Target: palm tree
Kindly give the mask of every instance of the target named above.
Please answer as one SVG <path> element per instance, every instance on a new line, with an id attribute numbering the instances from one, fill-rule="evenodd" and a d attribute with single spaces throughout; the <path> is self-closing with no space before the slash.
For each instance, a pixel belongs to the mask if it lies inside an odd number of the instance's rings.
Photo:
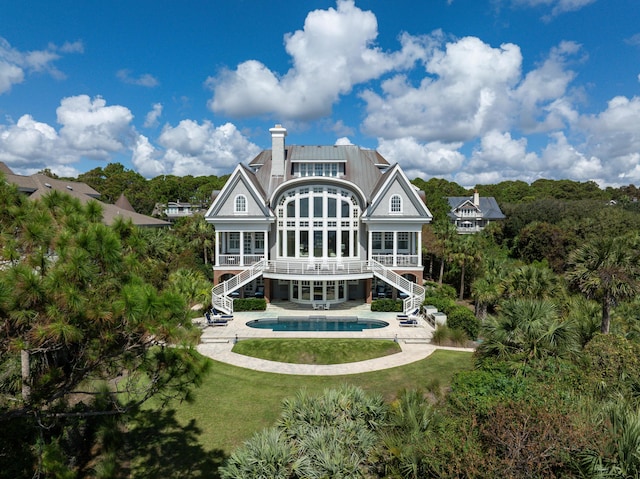
<path id="1" fill-rule="evenodd" d="M 474 236 L 466 235 L 464 236 L 456 236 L 451 243 L 448 256 L 449 260 L 455 263 L 460 269 L 460 281 L 459 300 L 462 301 L 464 299 L 465 277 L 468 267 L 474 266 L 482 259 L 482 254 L 479 245 Z"/>
<path id="2" fill-rule="evenodd" d="M 640 242 L 637 236 L 625 236 L 614 238 L 598 238 L 573 251 L 570 255 L 567 263 L 568 269 L 566 276 L 570 284 L 576 288 L 588 298 L 595 299 L 600 302 L 602 311 L 601 332 L 607 334 L 610 329 L 611 309 L 621 302 L 634 298 L 640 291 L 640 256 L 638 249 Z"/>
<path id="3" fill-rule="evenodd" d="M 475 314 L 477 319 L 482 322 L 486 320 L 489 307 L 492 307 L 496 305 L 501 296 L 503 287 L 503 281 L 498 275 L 486 275 L 483 277 L 478 279 L 472 283 L 472 295 L 475 305 Z"/>
<path id="4" fill-rule="evenodd" d="M 435 222 L 433 226 L 434 227 L 433 232 L 437 239 L 437 246 L 441 256 L 438 284 L 442 286 L 443 280 L 445 262 L 457 233 L 454 225 L 445 218 Z"/>
<path id="5" fill-rule="evenodd" d="M 505 286 L 506 290 L 506 296 L 513 298 L 548 299 L 558 297 L 562 291 L 562 286 L 560 282 L 560 278 L 547 266 L 540 264 L 529 264 L 517 268 L 508 275 Z"/>
<path id="6" fill-rule="evenodd" d="M 548 300 L 522 299 L 512 299 L 504 302 L 501 306 L 500 314 L 496 317 L 489 317 L 483 326 L 482 333 L 484 340 L 477 350 L 480 358 L 491 357 L 512 361 L 528 361 L 550 356 L 564 357 L 574 354 L 578 349 L 578 342 L 573 323 L 569 321 L 563 321 L 559 318 L 556 305 Z"/>
<path id="7" fill-rule="evenodd" d="M 214 245 L 215 231 L 213 227 L 205 221 L 204 217 L 200 215 L 196 215 L 190 224 L 188 233 L 191 238 L 191 242 L 196 250 L 201 248 L 203 255 L 204 263 L 206 266 L 209 262 L 209 258 L 211 249 Z"/>

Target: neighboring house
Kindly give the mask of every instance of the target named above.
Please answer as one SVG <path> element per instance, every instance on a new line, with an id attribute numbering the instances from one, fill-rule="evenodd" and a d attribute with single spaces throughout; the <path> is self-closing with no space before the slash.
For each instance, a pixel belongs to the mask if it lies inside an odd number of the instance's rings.
<path id="1" fill-rule="evenodd" d="M 378 152 L 351 145 L 327 146 L 285 146 L 286 129 L 278 125 L 271 129 L 272 149 L 263 151 L 247 165 L 238 165 L 204 216 L 216 229 L 213 306 L 229 313 L 233 308 L 232 297 L 240 295 L 257 295 L 268 300 L 287 300 L 311 307 L 325 307 L 351 300 L 370 301 L 374 295 L 403 297 L 406 310 L 420 305 L 424 297 L 422 255 L 422 226 L 433 219 L 418 190 L 410 182 L 397 164 L 389 164 Z"/>
<path id="2" fill-rule="evenodd" d="M 65 180 L 54 179 L 42 174 L 36 174 L 28 176 L 17 175 L 5 164 L 0 161 L 0 170 L 8 183 L 16 185 L 19 191 L 25 194 L 32 200 L 38 199 L 53 190 L 60 191 L 80 200 L 83 204 L 91 200 L 98 202 L 103 207 L 103 223 L 109 225 L 113 224 L 116 218 L 131 219 L 134 225 L 148 227 L 161 227 L 168 226 L 172 223 L 135 212 L 126 198 L 123 194 L 114 205 L 99 201 L 100 193 L 84 183 Z"/>
<path id="3" fill-rule="evenodd" d="M 505 216 L 500 209 L 494 197 L 481 197 L 477 191 L 470 197 L 447 197 L 450 208 L 448 215 L 452 222 L 456 226 L 458 234 L 466 234 L 475 233 L 483 230 L 487 224 L 493 221 L 505 220 Z"/>
<path id="4" fill-rule="evenodd" d="M 194 204 L 178 201 L 173 201 L 166 204 L 157 203 L 154 208 L 153 215 L 156 216 L 165 216 L 168 220 L 173 221 L 180 218 L 193 216 L 194 214 L 203 212 L 206 210 L 206 206 L 199 204 Z"/>

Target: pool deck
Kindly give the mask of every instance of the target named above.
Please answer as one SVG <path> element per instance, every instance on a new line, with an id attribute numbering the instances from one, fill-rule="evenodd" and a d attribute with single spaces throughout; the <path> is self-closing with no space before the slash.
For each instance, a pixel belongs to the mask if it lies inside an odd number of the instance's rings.
<path id="1" fill-rule="evenodd" d="M 426 321 L 420 320 L 418 327 L 402 327 L 396 317 L 396 313 L 371 312 L 369 304 L 348 302 L 330 310 L 317 311 L 287 302 L 269 304 L 266 311 L 234 313 L 234 319 L 225 326 L 207 326 L 203 317 L 197 321 L 203 329 L 198 352 L 215 360 L 241 367 L 272 373 L 300 375 L 345 375 L 380 370 L 405 365 L 425 358 L 437 349 L 452 349 L 464 351 L 474 351 L 466 348 L 445 348 L 429 344 L 433 329 Z M 400 344 L 402 352 L 393 355 L 360 362 L 332 365 L 315 365 L 283 363 L 258 359 L 236 354 L 231 351 L 236 341 L 255 338 L 339 338 L 384 339 L 395 340 Z M 328 318 L 346 316 L 387 321 L 390 325 L 384 328 L 364 330 L 360 332 L 311 332 L 273 331 L 266 329 L 257 329 L 246 326 L 247 322 L 257 319 L 268 318 L 276 318 L 280 316 L 324 316 Z"/>

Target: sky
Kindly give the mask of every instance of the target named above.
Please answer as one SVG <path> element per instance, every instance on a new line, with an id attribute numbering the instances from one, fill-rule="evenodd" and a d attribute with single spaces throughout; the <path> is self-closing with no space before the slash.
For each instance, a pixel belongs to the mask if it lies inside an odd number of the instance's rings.
<path id="1" fill-rule="evenodd" d="M 0 159 L 18 174 L 31 174 L 46 168 L 61 176 L 73 176 L 116 161 L 148 178 L 160 175 L 224 175 L 272 145 L 268 129 L 280 123 L 288 130 L 287 144 L 308 145 L 353 144 L 378 150 L 390 163 L 400 163 L 409 178 L 444 178 L 466 187 L 512 180 L 532 182 L 539 178 L 593 181 L 604 186 L 640 185 L 640 2 L 634 0 L 229 0 L 0 0 Z"/>

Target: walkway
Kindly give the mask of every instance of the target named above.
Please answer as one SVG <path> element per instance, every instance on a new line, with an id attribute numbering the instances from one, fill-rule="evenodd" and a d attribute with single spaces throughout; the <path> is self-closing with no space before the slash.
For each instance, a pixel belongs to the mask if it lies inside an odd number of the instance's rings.
<path id="1" fill-rule="evenodd" d="M 303 310 L 289 303 L 270 304 L 267 311 L 235 313 L 235 320 L 229 322 L 227 326 L 205 327 L 197 349 L 202 354 L 215 360 L 240 367 L 266 372 L 295 375 L 346 375 L 374 371 L 406 365 L 425 358 L 437 349 L 452 349 L 472 352 L 472 349 L 452 348 L 442 348 L 429 343 L 433 329 L 425 321 L 417 327 L 400 327 L 394 313 L 383 313 L 371 312 L 367 304 L 347 304 L 338 310 L 322 311 L 323 316 L 354 316 L 379 319 L 389 322 L 389 327 L 358 332 L 276 332 L 250 328 L 245 323 L 254 319 L 292 315 L 313 314 L 313 310 Z M 331 365 L 316 365 L 283 363 L 259 359 L 237 354 L 232 352 L 233 344 L 238 340 L 263 337 L 276 338 L 280 337 L 293 338 L 351 338 L 388 339 L 397 341 L 403 351 L 392 355 L 360 362 Z"/>

